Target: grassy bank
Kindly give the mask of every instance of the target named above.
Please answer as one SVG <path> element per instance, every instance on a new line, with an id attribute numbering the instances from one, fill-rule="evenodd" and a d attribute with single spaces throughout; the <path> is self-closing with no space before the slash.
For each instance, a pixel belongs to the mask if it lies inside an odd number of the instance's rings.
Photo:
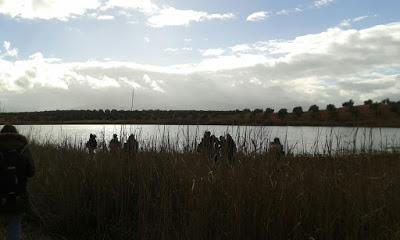
<path id="1" fill-rule="evenodd" d="M 62 146 L 44 145 L 33 145 L 32 150 L 37 163 L 38 173 L 31 183 L 32 198 L 35 223 L 41 226 L 43 232 L 51 236 L 61 236 L 66 239 L 395 239 L 400 237 L 400 153 L 378 153 L 366 155 L 344 155 L 331 157 L 319 156 L 305 156 L 287 157 L 279 161 L 267 155 L 238 155 L 233 165 L 221 164 L 213 165 L 204 157 L 196 153 L 152 152 L 142 152 L 130 159 L 125 155 L 100 152 L 92 159 L 83 151 L 66 144 Z"/>

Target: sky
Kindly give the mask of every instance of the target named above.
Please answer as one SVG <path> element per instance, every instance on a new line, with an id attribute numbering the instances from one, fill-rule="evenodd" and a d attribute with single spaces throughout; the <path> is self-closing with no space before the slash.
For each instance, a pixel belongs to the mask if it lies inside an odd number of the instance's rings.
<path id="1" fill-rule="evenodd" d="M 268 0 L 88 0 L 0 0 L 0 111 L 34 111 L 64 109 L 130 109 L 132 92 L 134 91 L 134 109 L 162 109 L 231 110 L 247 108 L 292 108 L 296 106 L 306 107 L 316 104 L 323 108 L 330 103 L 340 106 L 342 102 L 352 99 L 359 104 L 368 99 L 379 101 L 386 98 L 399 101 L 400 92 L 400 1 L 396 0 Z"/>

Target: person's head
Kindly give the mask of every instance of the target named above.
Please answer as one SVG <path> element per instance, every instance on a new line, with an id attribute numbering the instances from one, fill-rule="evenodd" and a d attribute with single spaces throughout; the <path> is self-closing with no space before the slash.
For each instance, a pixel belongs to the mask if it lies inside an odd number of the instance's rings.
<path id="1" fill-rule="evenodd" d="M 113 138 L 117 138 L 117 134 L 113 134 Z"/>
<path id="2" fill-rule="evenodd" d="M 97 136 L 94 134 L 90 134 L 90 138 L 93 139 L 95 139 Z"/>
<path id="3" fill-rule="evenodd" d="M 11 125 L 4 125 L 0 132 L 1 133 L 18 133 L 18 132 L 15 126 Z"/>
<path id="4" fill-rule="evenodd" d="M 280 139 L 278 138 L 274 138 L 274 143 L 279 144 L 280 144 Z"/>
<path id="5" fill-rule="evenodd" d="M 211 136 L 211 132 L 209 131 L 205 131 L 204 136 L 209 137 Z"/>

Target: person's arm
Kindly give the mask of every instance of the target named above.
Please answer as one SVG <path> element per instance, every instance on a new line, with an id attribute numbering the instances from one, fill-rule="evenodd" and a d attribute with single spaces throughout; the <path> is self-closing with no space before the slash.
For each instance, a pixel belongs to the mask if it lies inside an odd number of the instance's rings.
<path id="1" fill-rule="evenodd" d="M 22 153 L 23 155 L 27 160 L 27 177 L 33 177 L 35 174 L 35 166 L 31 152 L 28 146 L 27 146 L 23 149 Z"/>

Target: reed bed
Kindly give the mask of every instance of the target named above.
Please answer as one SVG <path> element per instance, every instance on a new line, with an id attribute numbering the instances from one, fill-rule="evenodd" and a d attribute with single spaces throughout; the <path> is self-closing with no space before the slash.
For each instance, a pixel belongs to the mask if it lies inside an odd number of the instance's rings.
<path id="1" fill-rule="evenodd" d="M 262 151 L 238 152 L 232 165 L 222 160 L 215 163 L 190 148 L 186 151 L 179 150 L 166 138 L 164 148 L 156 148 L 151 144 L 134 156 L 123 153 L 114 154 L 101 150 L 91 157 L 81 145 L 67 141 L 57 145 L 50 143 L 32 144 L 32 151 L 37 164 L 37 173 L 30 186 L 32 206 L 31 221 L 39 225 L 44 233 L 57 239 L 396 239 L 400 238 L 400 153 L 396 151 L 344 152 L 328 154 L 309 154 L 289 155 L 278 160 Z"/>

